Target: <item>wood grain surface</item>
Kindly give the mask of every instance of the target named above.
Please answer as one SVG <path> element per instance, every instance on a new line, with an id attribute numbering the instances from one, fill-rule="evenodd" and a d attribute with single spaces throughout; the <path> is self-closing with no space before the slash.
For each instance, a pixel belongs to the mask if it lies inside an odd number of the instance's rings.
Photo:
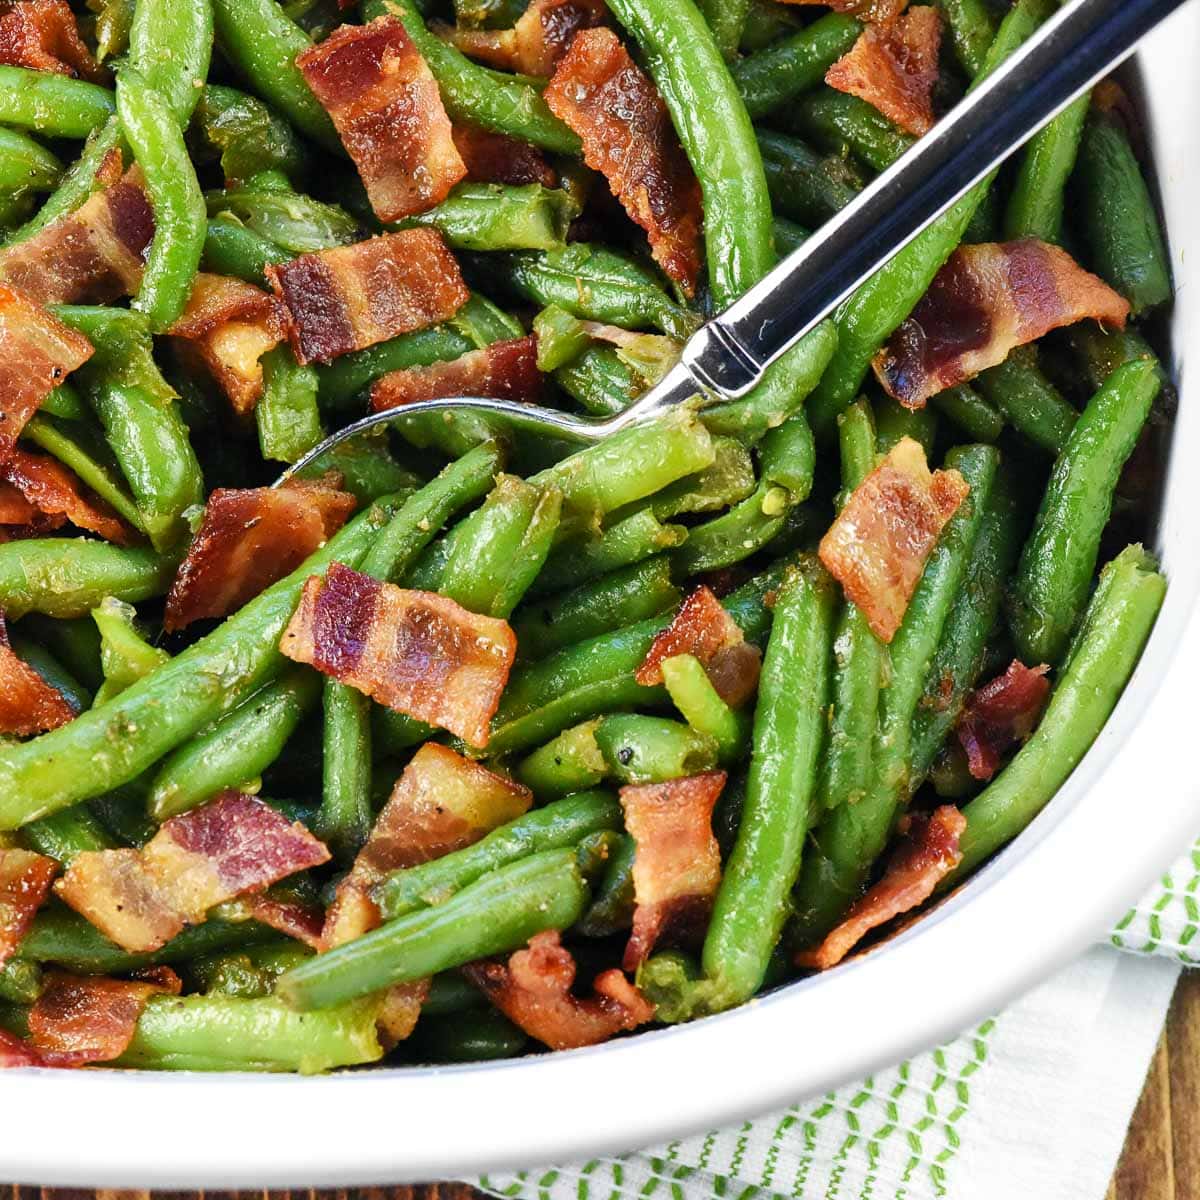
<path id="1" fill-rule="evenodd" d="M 1164 1034 L 1157 1049 L 1116 1171 L 1105 1200 L 1200 1200 L 1200 970 L 1183 974 L 1175 995 Z M 482 1194 L 464 1185 L 443 1183 L 408 1187 L 325 1191 L 156 1193 L 153 1200 L 474 1200 Z M 151 1192 L 62 1190 L 0 1186 L 0 1200 L 149 1200 Z M 971 1200 L 969 1190 L 954 1192 L 955 1200 Z"/>

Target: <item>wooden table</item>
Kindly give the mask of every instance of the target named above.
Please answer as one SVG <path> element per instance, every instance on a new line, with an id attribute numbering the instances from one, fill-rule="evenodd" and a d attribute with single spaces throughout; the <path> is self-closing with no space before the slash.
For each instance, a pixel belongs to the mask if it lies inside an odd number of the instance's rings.
<path id="1" fill-rule="evenodd" d="M 1200 1200 L 1200 970 L 1182 976 L 1120 1159 L 1106 1200 Z M 473 1200 L 481 1194 L 460 1183 L 379 1189 L 353 1189 L 323 1192 L 306 1191 L 266 1194 L 259 1192 L 158 1193 L 154 1200 L 332 1200 Z M 147 1200 L 152 1193 L 107 1191 L 89 1192 L 0 1186 L 0 1200 Z M 970 1200 L 969 1191 L 957 1191 L 955 1200 Z"/>

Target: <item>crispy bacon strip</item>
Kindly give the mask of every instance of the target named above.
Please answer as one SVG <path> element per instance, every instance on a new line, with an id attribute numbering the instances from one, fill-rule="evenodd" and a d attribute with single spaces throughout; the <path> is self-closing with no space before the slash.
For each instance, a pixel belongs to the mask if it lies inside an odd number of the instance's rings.
<path id="1" fill-rule="evenodd" d="M 17 291 L 0 283 L 0 396 L 4 397 L 0 410 L 0 462 L 10 457 L 20 431 L 53 389 L 92 355 L 93 347 L 89 341 Z"/>
<path id="2" fill-rule="evenodd" d="M 249 918 L 316 949 L 320 948 L 325 914 L 319 907 L 303 904 L 295 900 L 277 898 L 267 893 L 244 897 L 247 914 Z"/>
<path id="3" fill-rule="evenodd" d="M 7 0 L 0 8 L 0 63 L 83 78 L 92 82 L 105 82 L 108 74 L 94 59 L 79 34 L 74 15 L 65 0 Z"/>
<path id="4" fill-rule="evenodd" d="M 712 830 L 712 812 L 726 781 L 726 772 L 717 771 L 651 785 L 621 787 L 620 792 L 626 827 L 636 844 L 633 872 L 635 907 L 631 936 L 624 952 L 623 969 L 634 972 L 662 938 L 690 941 L 702 932 L 721 878 L 720 851 Z"/>
<path id="5" fill-rule="evenodd" d="M 661 95 L 610 29 L 590 29 L 578 34 L 543 95 L 550 109 L 581 137 L 586 165 L 603 173 L 630 217 L 647 232 L 655 261 L 692 296 L 701 264 L 701 232 L 703 219 L 700 186 L 681 147 Z"/>
<path id="6" fill-rule="evenodd" d="M 429 592 L 402 589 L 333 563 L 326 576 L 308 579 L 300 603 L 280 641 L 281 652 L 361 691 L 382 704 L 456 734 L 474 747 L 486 747 L 490 725 L 515 657 L 516 638 L 506 621 L 472 613 L 448 598 Z"/>
<path id="7" fill-rule="evenodd" d="M 285 311 L 276 297 L 244 281 L 230 277 L 201 273 L 196 278 L 186 309 L 169 331 L 172 335 L 194 345 L 198 356 L 208 368 L 239 414 L 244 415 L 252 411 L 263 391 L 263 369 L 259 358 L 287 337 L 288 329 Z"/>
<path id="8" fill-rule="evenodd" d="M 45 681 L 35 670 L 16 655 L 9 642 L 4 616 L 0 611 L 0 732 L 22 736 L 27 736 L 59 727 L 74 718 L 76 710 L 60 692 Z M 0 935 L 0 962 L 2 958 L 3 939 Z M 0 849 L 0 856 L 9 853 Z"/>
<path id="9" fill-rule="evenodd" d="M 47 1065 L 33 1048 L 18 1036 L 0 1028 L 0 1070 L 27 1067 L 39 1067 Z"/>
<path id="10" fill-rule="evenodd" d="M 364 26 L 346 24 L 334 30 L 328 38 L 297 56 L 296 63 L 319 101 L 328 112 L 363 181 L 376 216 L 386 223 L 425 211 L 440 202 L 466 174 L 434 76 L 398 17 L 383 16 Z"/>
<path id="11" fill-rule="evenodd" d="M 454 143 L 465 165 L 467 181 L 486 182 L 518 186 L 536 183 L 549 187 L 557 186 L 558 176 L 540 151 L 532 144 L 469 124 L 459 123 L 453 127 Z"/>
<path id="12" fill-rule="evenodd" d="M 1011 242 L 959 246 L 936 276 L 928 292 L 873 360 L 874 372 L 889 395 L 911 408 L 923 407 L 928 398 L 1004 361 L 1012 349 L 1038 339 L 1051 330 L 1089 318 L 1123 329 L 1130 304 L 1099 278 L 1084 270 L 1063 249 L 1031 238 Z"/>
<path id="13" fill-rule="evenodd" d="M 121 545 L 127 545 L 136 539 L 136 534 L 111 508 L 107 503 L 90 493 L 73 473 L 53 458 L 16 447 L 11 450 L 8 459 L 0 467 L 0 477 L 19 491 L 24 498 L 40 512 L 51 517 L 61 516 L 80 528 L 95 533 L 103 539 Z"/>
<path id="14" fill-rule="evenodd" d="M 155 995 L 177 995 L 181 989 L 179 978 L 172 971 L 147 980 L 125 981 L 93 976 L 80 976 L 54 971 L 46 973 L 44 989 L 29 1014 L 29 1040 L 44 1066 L 64 1067 L 111 1061 L 120 1057 L 129 1046 L 147 1002 Z"/>
<path id="15" fill-rule="evenodd" d="M 533 403 L 539 399 L 542 387 L 542 376 L 536 364 L 536 338 L 529 336 L 498 342 L 463 355 L 456 359 L 390 372 L 375 382 L 371 389 L 371 409 L 376 411 L 448 396 L 478 396 Z"/>
<path id="16" fill-rule="evenodd" d="M 948 805 L 937 808 L 932 814 L 916 813 L 907 818 L 907 829 L 889 861 L 882 878 L 852 905 L 844 921 L 829 933 L 820 945 L 797 955 L 796 965 L 819 970 L 826 969 L 840 962 L 866 934 L 897 916 L 915 908 L 931 896 L 939 883 L 955 868 L 961 859 L 959 840 L 966 827 L 966 819 L 957 808 Z"/>
<path id="17" fill-rule="evenodd" d="M 283 300 L 291 317 L 291 343 L 300 363 L 328 360 L 451 317 L 470 297 L 457 262 L 436 231 L 420 228 L 382 235 L 356 244 L 303 255 L 285 264 L 268 266 L 265 271 L 277 295 Z"/>
<path id="18" fill-rule="evenodd" d="M 403 771 L 352 868 L 340 885 L 327 919 L 323 941 L 326 948 L 337 946 L 374 928 L 381 920 L 370 895 L 370 890 L 392 871 L 424 863 L 471 844 L 492 830 L 527 812 L 532 802 L 532 793 L 525 787 L 435 742 L 423 744 Z"/>
<path id="19" fill-rule="evenodd" d="M 931 6 L 912 7 L 895 22 L 884 26 L 868 25 L 849 52 L 833 64 L 826 73 L 825 82 L 835 89 L 861 98 L 906 131 L 918 137 L 929 131 L 934 123 L 932 92 L 938 73 L 938 59 L 941 37 L 941 21 L 939 11 Z"/>
<path id="20" fill-rule="evenodd" d="M 202 923 L 211 907 L 247 893 L 259 892 L 278 880 L 328 861 L 330 852 L 303 825 L 291 822 L 262 801 L 237 791 L 225 791 L 204 805 L 169 819 L 143 848 L 86 852 L 78 856 L 55 886 L 57 894 L 117 944 L 134 953 L 158 949 L 187 926 Z"/>
<path id="21" fill-rule="evenodd" d="M 177 573 L 167 597 L 164 626 L 169 632 L 180 629 L 200 618 L 225 616 L 295 569 L 343 525 L 356 506 L 354 497 L 323 482 L 294 480 L 282 488 L 216 489 L 209 496 L 202 523 Z"/>
<path id="22" fill-rule="evenodd" d="M 782 0 L 783 3 L 803 5 L 820 4 L 840 12 L 856 16 L 864 21 L 881 25 L 886 25 L 896 20 L 907 6 L 909 0 Z"/>
<path id="23" fill-rule="evenodd" d="M 1016 742 L 1025 740 L 1033 731 L 1049 693 L 1048 666 L 1044 664 L 1029 668 L 1015 658 L 1003 673 L 970 694 L 956 728 L 957 737 L 967 755 L 970 774 L 978 780 L 990 780 L 999 768 L 1002 756 Z"/>
<path id="24" fill-rule="evenodd" d="M 709 587 L 700 584 L 684 601 L 670 624 L 655 637 L 645 658 L 635 674 L 636 681 L 645 687 L 663 683 L 662 663 L 667 659 L 682 654 L 694 655 L 705 668 L 716 690 L 732 706 L 736 707 L 747 701 L 757 688 L 761 657 L 756 647 L 745 643 L 742 630 L 727 612 Z"/>
<path id="25" fill-rule="evenodd" d="M 92 195 L 78 209 L 36 233 L 33 237 L 0 251 L 0 278 L 36 304 L 65 303 L 106 303 L 136 292 L 142 278 L 143 258 L 155 231 L 153 213 L 141 183 L 141 170 L 135 166 L 116 182 Z"/>
<path id="26" fill-rule="evenodd" d="M 902 439 L 855 490 L 819 544 L 819 557 L 827 569 L 841 583 L 847 597 L 861 609 L 877 638 L 889 643 L 899 627 L 927 559 L 944 527 L 968 493 L 969 487 L 956 470 L 939 470 L 930 474 L 921 445 L 908 437 Z"/>
<path id="27" fill-rule="evenodd" d="M 570 952 L 562 946 L 558 932 L 548 931 L 534 935 L 526 948 L 511 955 L 507 964 L 496 961 L 482 961 L 463 967 L 463 973 L 513 1024 L 554 1050 L 593 1045 L 649 1022 L 654 1016 L 654 1005 L 617 969 L 606 970 L 594 979 L 592 996 L 581 999 L 570 992 L 576 976 L 576 964 Z"/>
<path id="28" fill-rule="evenodd" d="M 436 26 L 437 33 L 464 53 L 502 69 L 539 77 L 551 76 L 580 31 L 604 25 L 608 14 L 603 0 L 533 0 L 511 30 L 467 29 L 442 25 Z"/>
<path id="29" fill-rule="evenodd" d="M 47 897 L 58 868 L 56 863 L 50 858 L 19 848 L 0 849 L 0 967 L 14 954 L 39 908 Z"/>

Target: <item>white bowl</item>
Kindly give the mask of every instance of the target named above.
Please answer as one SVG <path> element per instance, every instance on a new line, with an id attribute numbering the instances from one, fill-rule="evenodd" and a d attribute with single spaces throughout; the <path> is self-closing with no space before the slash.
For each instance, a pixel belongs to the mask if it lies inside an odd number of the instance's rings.
<path id="1" fill-rule="evenodd" d="M 1146 44 L 1138 60 L 1178 288 L 1174 328 L 1175 371 L 1182 390 L 1157 548 L 1171 580 L 1166 603 L 1140 665 L 1109 724 L 1067 784 L 1029 830 L 926 919 L 868 956 L 717 1017 L 584 1050 L 478 1066 L 364 1070 L 323 1078 L 181 1075 L 107 1071 L 0 1071 L 0 1180 L 44 1185 L 157 1188 L 319 1187 L 429 1180 L 616 1152 L 727 1124 L 826 1090 L 952 1036 L 1029 987 L 1087 946 L 1200 830 L 1200 786 L 1192 782 L 1196 671 L 1200 666 L 1200 621 L 1193 617 L 1200 581 L 1200 544 L 1193 515 L 1200 507 L 1200 397 L 1187 375 L 1186 343 L 1200 341 L 1200 294 L 1190 277 L 1200 256 L 1198 149 L 1200 95 L 1194 85 L 1194 63 L 1200 50 L 1200 6 L 1184 8 Z"/>

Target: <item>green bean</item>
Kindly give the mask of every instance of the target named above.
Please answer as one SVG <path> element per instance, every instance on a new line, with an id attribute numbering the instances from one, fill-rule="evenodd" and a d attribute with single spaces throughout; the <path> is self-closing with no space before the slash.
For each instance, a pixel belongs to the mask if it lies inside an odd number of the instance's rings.
<path id="1" fill-rule="evenodd" d="M 452 120 L 470 123 L 529 142 L 555 153 L 574 154 L 581 148 L 577 136 L 551 113 L 537 88 L 522 78 L 489 71 L 474 63 L 428 30 L 413 0 L 364 0 L 362 6 L 363 20 L 369 21 L 385 14 L 398 16 L 436 79 L 445 108 Z"/>
<path id="2" fill-rule="evenodd" d="M 211 191 L 203 196 L 209 218 L 235 218 L 249 230 L 291 254 L 309 253 L 356 241 L 362 233 L 358 222 L 340 207 L 319 201 L 290 189 L 261 189 L 248 185 Z"/>
<path id="3" fill-rule="evenodd" d="M 77 377 L 91 389 L 98 380 L 139 388 L 156 400 L 166 402 L 176 398 L 176 392 L 165 380 L 154 359 L 152 337 L 147 319 L 143 314 L 126 309 L 79 305 L 50 305 L 50 311 L 66 325 L 87 337 L 95 346 L 95 353 Z M 60 411 L 59 415 L 79 415 Z"/>
<path id="4" fill-rule="evenodd" d="M 1115 115 L 1093 110 L 1084 127 L 1075 176 L 1078 186 L 1079 215 L 1091 258 L 1090 265 L 1129 301 L 1135 316 L 1165 303 L 1172 295 L 1169 260 L 1162 230 L 1152 197 L 1128 138 Z"/>
<path id="5" fill-rule="evenodd" d="M 1016 430 L 1042 449 L 1056 455 L 1064 448 L 1079 415 L 1040 370 L 1036 348 L 1032 346 L 1015 348 L 1004 362 L 981 373 L 974 384 L 982 394 Z"/>
<path id="6" fill-rule="evenodd" d="M 295 62 L 297 55 L 310 47 L 311 41 L 302 29 L 293 23 L 274 0 L 212 0 L 217 41 L 227 58 L 253 89 L 283 114 L 292 125 L 327 149 L 341 152 L 341 143 L 329 115 L 309 88 Z"/>
<path id="7" fill-rule="evenodd" d="M 180 127 L 186 126 L 199 98 L 209 70 L 213 40 L 213 14 L 211 0 L 137 0 L 129 35 L 128 62 L 163 99 Z"/>
<path id="8" fill-rule="evenodd" d="M 1161 606 L 1167 585 L 1153 558 L 1137 546 L 1129 546 L 1106 567 L 1084 619 L 1073 653 L 1064 665 L 1047 708 L 1035 733 L 996 779 L 963 809 L 968 823 L 960 841 L 962 859 L 946 885 L 955 882 L 1023 830 L 1064 783 L 1102 729 L 1132 673 Z"/>
<path id="9" fill-rule="evenodd" d="M 550 373 L 578 359 L 591 343 L 591 336 L 582 321 L 555 303 L 542 309 L 533 320 L 532 330 L 537 340 L 537 364 L 539 371 Z"/>
<path id="10" fill-rule="evenodd" d="M 967 384 L 961 384 L 936 394 L 930 402 L 940 413 L 955 425 L 973 441 L 992 443 L 1000 437 L 1005 425 L 1005 418 L 993 405 Z"/>
<path id="11" fill-rule="evenodd" d="M 18 959 L 11 959 L 0 966 L 0 1001 L 17 1005 L 31 1005 L 36 1001 L 42 990 L 42 972 L 37 964 Z"/>
<path id="12" fill-rule="evenodd" d="M 712 38 L 725 60 L 731 63 L 736 60 L 743 29 L 751 0 L 697 0 L 697 6 L 711 32 Z"/>
<path id="13" fill-rule="evenodd" d="M 52 190 L 60 179 L 63 167 L 57 156 L 30 137 L 18 131 L 0 127 L 0 191 L 14 194 L 27 191 L 44 192 Z"/>
<path id="14" fill-rule="evenodd" d="M 1106 330 L 1096 322 L 1084 321 L 1071 327 L 1069 333 L 1071 347 L 1083 368 L 1086 384 L 1093 391 L 1098 390 L 1116 368 L 1127 362 L 1139 360 L 1158 361 L 1153 350 L 1143 336 L 1130 325 L 1123 330 Z"/>
<path id="15" fill-rule="evenodd" d="M 62 666 L 49 650 L 19 633 L 15 632 L 10 635 L 10 644 L 14 653 L 64 698 L 72 709 L 77 713 L 89 707 L 92 701 L 91 693 Z"/>
<path id="16" fill-rule="evenodd" d="M 104 682 L 96 695 L 96 703 L 103 704 L 168 661 L 171 657 L 166 651 L 148 643 L 135 626 L 136 611 L 129 605 L 112 597 L 107 597 L 92 610 L 92 617 L 100 636 L 100 653 Z"/>
<path id="17" fill-rule="evenodd" d="M 421 1007 L 421 1018 L 445 1016 L 487 1007 L 487 1002 L 480 992 L 464 979 L 460 973 L 453 971 L 437 975 L 431 980 L 429 992 Z"/>
<path id="18" fill-rule="evenodd" d="M 306 580 L 335 561 L 356 565 L 385 516 L 382 504 L 354 518 L 293 573 L 272 586 L 191 647 L 105 705 L 83 714 L 69 725 L 16 746 L 0 747 L 0 828 L 14 828 L 129 781 L 278 674 L 285 661 L 277 646 Z M 0 545 L 0 600 L 3 596 L 5 551 L 40 546 L 43 554 L 50 541 Z M 54 565 L 58 574 L 69 567 L 69 556 L 60 553 Z M 97 543 L 84 543 L 111 552 L 113 548 Z"/>
<path id="19" fill-rule="evenodd" d="M 31 823 L 22 830 L 21 839 L 32 849 L 53 859 L 64 867 L 68 867 L 79 854 L 115 848 L 116 843 L 100 823 L 85 806 L 79 805 Z"/>
<path id="20" fill-rule="evenodd" d="M 969 77 L 976 77 L 983 69 L 989 48 L 995 38 L 995 24 L 986 0 L 938 0 L 938 6 L 942 11 L 949 27 L 951 41 L 956 57 Z"/>
<path id="21" fill-rule="evenodd" d="M 579 210 L 565 190 L 532 184 L 517 187 L 483 183 L 460 184 L 442 203 L 423 213 L 405 220 L 398 227 L 428 226 L 438 230 L 451 247 L 469 251 L 489 251 L 556 250 L 565 246 L 568 227 Z"/>
<path id="22" fill-rule="evenodd" d="M 612 416 L 624 410 L 644 389 L 644 383 L 628 365 L 620 359 L 615 350 L 607 347 L 591 346 L 578 359 L 554 370 L 555 383 L 582 406 L 586 412 L 596 416 Z"/>
<path id="23" fill-rule="evenodd" d="M 93 692 L 104 682 L 101 660 L 101 641 L 98 629 L 90 616 L 67 620 L 58 620 L 33 613 L 24 618 L 18 629 L 48 648 L 76 679 Z"/>
<path id="24" fill-rule="evenodd" d="M 890 676 L 880 695 L 877 728 L 873 739 L 871 775 L 864 795 L 854 803 L 842 804 L 828 812 L 812 831 L 812 849 L 796 889 L 793 939 L 805 943 L 822 938 L 854 899 L 888 838 L 898 806 L 908 797 L 911 777 L 911 726 L 928 671 L 952 605 L 958 595 L 992 488 L 1000 456 L 992 446 L 969 446 L 951 451 L 946 465 L 959 469 L 971 490 L 941 534 L 890 647 Z"/>
<path id="25" fill-rule="evenodd" d="M 726 766 L 736 762 L 744 756 L 750 744 L 750 719 L 748 714 L 734 711 L 716 690 L 699 660 L 688 653 L 666 659 L 662 665 L 664 684 L 671 699 L 691 728 L 716 744 L 718 761 Z"/>
<path id="26" fill-rule="evenodd" d="M 798 30 L 803 24 L 790 5 L 769 0 L 751 0 L 744 25 L 740 47 L 743 53 L 749 55 L 765 48 L 774 42 Z"/>
<path id="27" fill-rule="evenodd" d="M 109 119 L 115 111 L 113 92 L 105 88 L 67 75 L 3 64 L 0 68 L 0 123 L 58 138 L 85 138 Z"/>
<path id="28" fill-rule="evenodd" d="M 311 153 L 286 120 L 261 100 L 236 89 L 208 82 L 201 92 L 191 127 L 207 147 L 218 154 L 223 175 L 227 181 L 246 180 L 265 170 L 280 170 L 292 181 L 308 175 L 311 165 Z"/>
<path id="29" fill-rule="evenodd" d="M 777 216 L 773 219 L 773 230 L 776 249 L 781 256 L 785 256 L 801 246 L 810 235 L 808 230 L 797 224 L 785 218 Z"/>
<path id="30" fill-rule="evenodd" d="M 1084 607 L 1121 468 L 1132 451 L 1161 384 L 1156 365 L 1145 359 L 1125 364 L 1112 373 L 1081 415 L 1053 469 L 1033 530 L 1025 546 L 1012 589 L 1010 625 L 1020 658 L 1029 663 L 1057 663 L 1066 649 L 1073 629 Z"/>
<path id="31" fill-rule="evenodd" d="M 711 465 L 694 475 L 683 478 L 656 493 L 644 503 L 661 522 L 677 516 L 721 510 L 749 496 L 757 486 L 753 461 L 747 448 L 732 437 L 718 436 L 713 439 L 714 460 Z M 811 432 L 805 442 L 805 429 L 796 429 L 793 418 L 780 427 L 780 435 L 772 439 L 773 429 L 764 438 L 762 457 L 776 465 L 767 469 L 773 482 L 789 487 L 782 475 L 789 469 L 800 468 L 797 478 L 803 479 L 808 468 L 807 457 L 811 442 Z"/>
<path id="32" fill-rule="evenodd" d="M 1032 138 L 1026 146 L 1007 204 L 1004 220 L 1004 235 L 1006 239 L 1029 237 L 1055 243 L 1062 241 L 1065 190 L 1075 164 L 1090 103 L 1090 93 L 1086 93 L 1073 102 Z"/>
<path id="33" fill-rule="evenodd" d="M 861 189 L 863 181 L 857 171 L 842 158 L 833 156 L 823 158 L 797 139 L 778 133 L 759 130 L 758 139 L 771 200 L 775 210 L 803 224 L 818 225 L 845 207 Z"/>
<path id="34" fill-rule="evenodd" d="M 210 272 L 228 275 L 265 287 L 267 282 L 265 272 L 266 265 L 288 262 L 293 255 L 265 237 L 244 226 L 231 215 L 220 215 L 207 222 L 201 266 Z"/>
<path id="35" fill-rule="evenodd" d="M 178 319 L 188 300 L 204 246 L 206 227 L 205 209 L 199 183 L 175 116 L 162 96 L 131 67 L 124 68 L 117 82 L 116 99 L 122 130 L 144 175 L 144 186 L 154 212 L 155 230 L 139 290 L 132 306 L 147 315 L 154 332 L 164 332 Z"/>
<path id="36" fill-rule="evenodd" d="M 633 838 L 626 835 L 622 837 L 609 859 L 607 867 L 596 889 L 593 901 L 576 926 L 576 930 L 584 936 L 600 938 L 608 937 L 630 927 L 635 902 L 632 870 L 636 853 L 636 844 Z"/>
<path id="37" fill-rule="evenodd" d="M 673 573 L 680 578 L 728 567 L 743 561 L 769 544 L 783 529 L 790 502 L 788 490 L 763 482 L 756 491 L 724 513 L 688 530 L 686 540 L 671 555 Z"/>
<path id="38" fill-rule="evenodd" d="M 542 658 L 557 650 L 643 620 L 675 607 L 680 599 L 680 591 L 671 581 L 669 561 L 663 556 L 657 556 L 613 571 L 565 592 L 529 603 L 513 623 L 520 656 L 525 660 Z"/>
<path id="39" fill-rule="evenodd" d="M 901 440 L 907 437 L 920 443 L 927 458 L 931 456 L 937 432 L 937 413 L 928 407 L 920 409 L 911 409 L 885 395 L 877 396 L 873 406 L 877 452 L 881 455 L 886 454 Z"/>
<path id="40" fill-rule="evenodd" d="M 802 98 L 783 115 L 787 124 L 828 154 L 851 155 L 865 166 L 877 172 L 887 170 L 916 140 L 901 130 L 863 99 L 828 88 L 819 88 Z"/>
<path id="41" fill-rule="evenodd" d="M 711 769 L 716 763 L 717 747 L 714 739 L 674 720 L 638 714 L 617 714 L 601 719 L 595 730 L 595 739 L 610 773 L 624 784 L 648 784 L 693 775 Z"/>
<path id="42" fill-rule="evenodd" d="M 255 407 L 255 417 L 261 454 L 264 459 L 293 463 L 305 455 L 326 436 L 317 405 L 318 377 L 314 367 L 298 364 L 290 347 L 278 346 L 263 355 L 264 392 Z"/>
<path id="43" fill-rule="evenodd" d="M 610 774 L 608 765 L 596 739 L 597 719 L 566 730 L 522 760 L 515 770 L 516 778 L 533 792 L 539 800 L 554 799 L 596 787 Z"/>
<path id="44" fill-rule="evenodd" d="M 199 958 L 188 964 L 189 987 L 208 995 L 236 996 L 254 998 L 271 995 L 277 977 L 307 959 L 314 952 L 289 938 L 280 938 L 257 946 L 221 951 Z"/>
<path id="45" fill-rule="evenodd" d="M 45 538 L 16 541 L 0 545 L 0 606 L 11 620 L 33 611 L 61 619 L 85 616 L 108 595 L 133 603 L 166 593 L 178 563 L 178 556 L 140 547 L 124 548 L 84 538 Z"/>
<path id="46" fill-rule="evenodd" d="M 761 118 L 821 83 L 828 68 L 853 46 L 862 28 L 858 21 L 837 12 L 827 14 L 806 27 L 733 64 L 731 72 L 747 111 L 753 119 Z"/>
<path id="47" fill-rule="evenodd" d="M 60 419 L 75 421 L 87 421 L 91 414 L 90 409 L 70 383 L 64 382 L 53 389 L 43 402 L 36 415 L 47 415 Z"/>
<path id="48" fill-rule="evenodd" d="M 469 1063 L 516 1057 L 529 1045 L 529 1037 L 494 1009 L 487 1009 L 477 1012 L 456 1013 L 448 1017 L 427 1017 L 424 1005 L 421 1019 L 412 1036 L 405 1042 L 404 1053 L 406 1061 L 440 1063 Z"/>
<path id="49" fill-rule="evenodd" d="M 426 482 L 420 475 L 399 463 L 389 450 L 386 436 L 368 434 L 337 444 L 298 473 L 301 478 L 320 479 L 327 471 L 336 470 L 342 478 L 342 489 L 354 495 L 360 505 L 367 504 L 384 495 L 416 492 Z"/>
<path id="50" fill-rule="evenodd" d="M 133 22 L 136 0 L 86 0 L 87 8 L 96 14 L 95 18 L 94 33 L 97 44 L 97 59 L 101 62 L 122 55 L 128 49 L 130 30 Z"/>
<path id="51" fill-rule="evenodd" d="M 568 928 L 583 914 L 590 892 L 577 864 L 573 848 L 542 851 L 495 870 L 435 906 L 386 921 L 380 928 L 323 954 L 280 978 L 276 994 L 291 1007 L 301 1011 L 323 1008 L 366 995 L 393 984 L 421 979 L 480 958 L 514 950 L 543 930 Z"/>

